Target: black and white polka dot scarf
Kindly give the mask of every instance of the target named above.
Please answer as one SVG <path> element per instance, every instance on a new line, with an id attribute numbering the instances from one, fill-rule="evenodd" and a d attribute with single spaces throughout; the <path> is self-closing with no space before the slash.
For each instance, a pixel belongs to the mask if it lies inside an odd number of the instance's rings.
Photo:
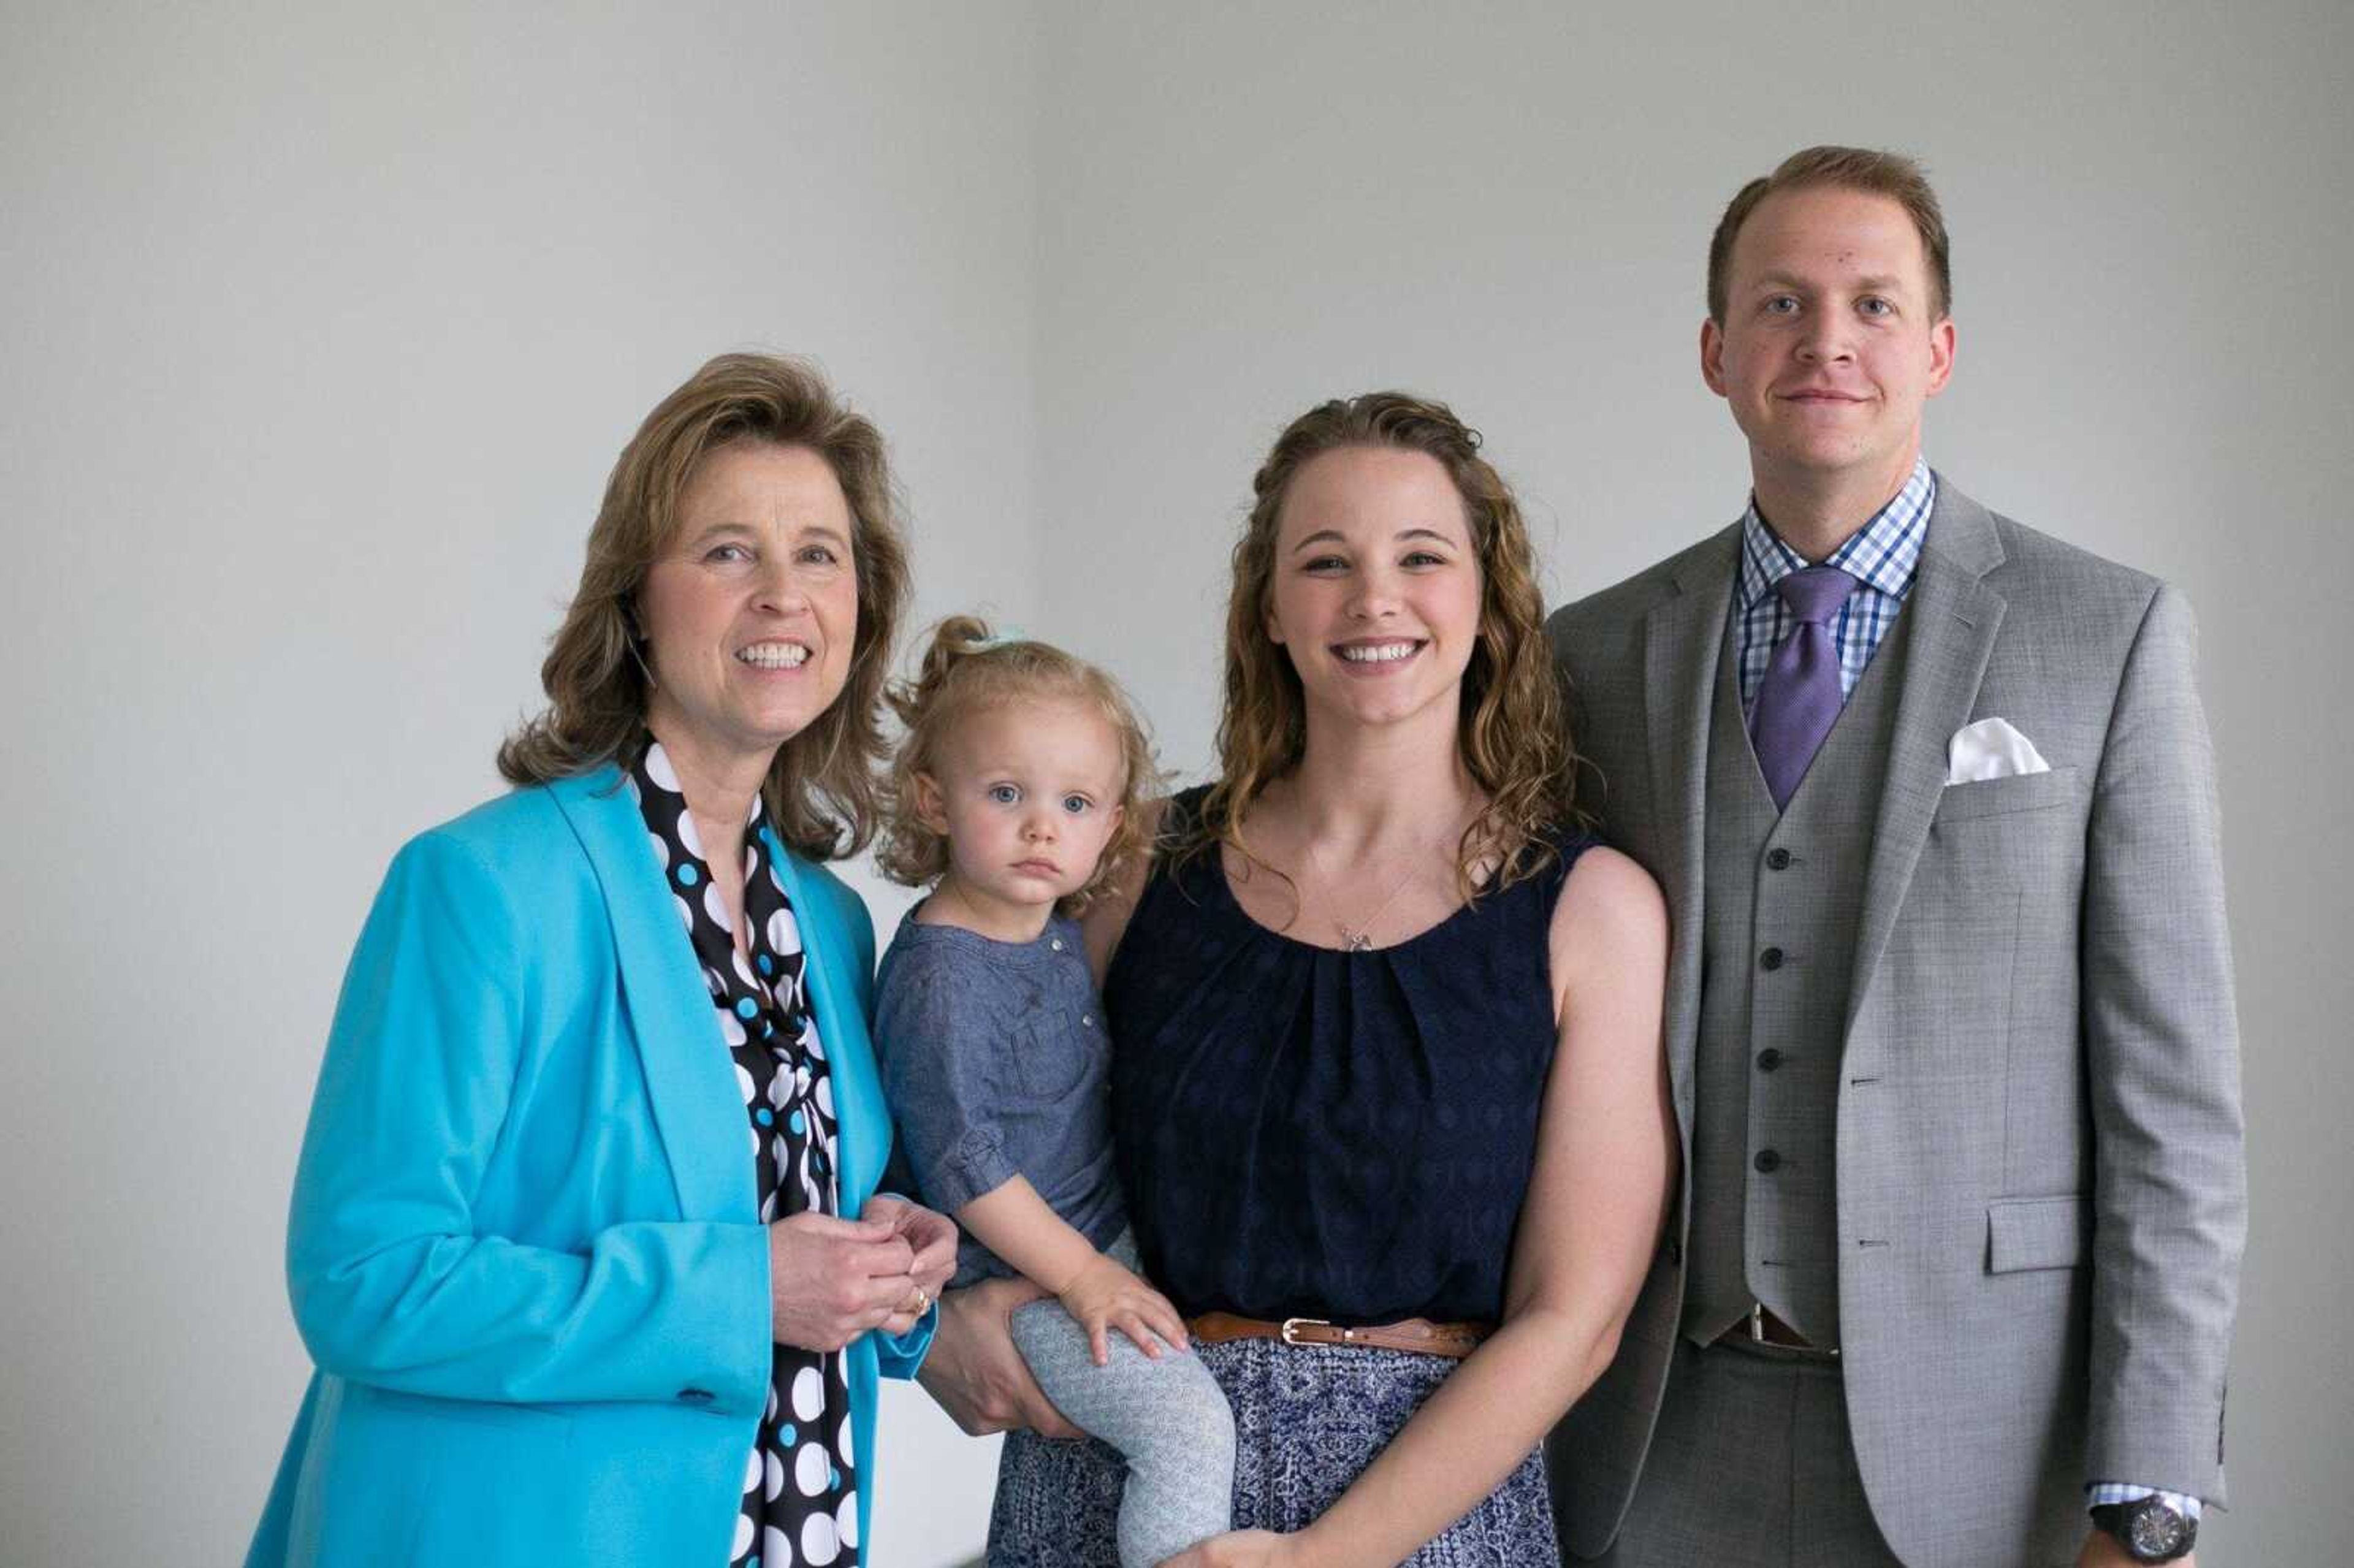
<path id="1" fill-rule="evenodd" d="M 761 804 L 756 799 L 745 835 L 741 874 L 748 954 L 739 950 L 674 771 L 660 745 L 649 737 L 629 778 L 710 994 L 747 1109 L 761 1224 L 801 1212 L 837 1213 L 837 1126 L 825 1054 L 806 995 L 802 948 L 796 920 L 761 833 Z M 858 1568 L 858 1510 L 850 1404 L 841 1355 L 776 1345 L 767 1406 L 748 1464 L 729 1563 L 753 1568 Z"/>

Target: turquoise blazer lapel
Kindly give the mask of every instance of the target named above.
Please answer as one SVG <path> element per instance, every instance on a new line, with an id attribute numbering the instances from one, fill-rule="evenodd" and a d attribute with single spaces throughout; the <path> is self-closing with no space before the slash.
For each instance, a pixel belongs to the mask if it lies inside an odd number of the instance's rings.
<path id="1" fill-rule="evenodd" d="M 684 932 L 675 892 L 665 885 L 647 847 L 644 822 L 617 768 L 610 766 L 547 786 L 583 845 L 603 893 L 615 938 L 624 997 L 653 1109 L 685 1217 L 750 1224 L 758 1214 L 752 1164 L 743 1158 L 744 1107 L 704 981 Z M 843 1210 L 854 1218 L 879 1180 L 889 1148 L 889 1122 L 868 1040 L 867 1001 L 872 980 L 864 971 L 872 943 L 863 907 L 831 878 L 788 850 L 764 823 L 762 834 L 802 936 L 809 1001 L 830 1066 L 838 1128 Z"/>
<path id="2" fill-rule="evenodd" d="M 602 892 L 615 940 L 622 991 L 653 1111 L 684 1218 L 750 1224 L 757 1222 L 756 1178 L 752 1164 L 745 1156 L 745 1110 L 705 982 L 686 938 L 676 902 L 650 853 L 644 821 L 618 769 L 610 766 L 546 786 L 582 844 Z"/>

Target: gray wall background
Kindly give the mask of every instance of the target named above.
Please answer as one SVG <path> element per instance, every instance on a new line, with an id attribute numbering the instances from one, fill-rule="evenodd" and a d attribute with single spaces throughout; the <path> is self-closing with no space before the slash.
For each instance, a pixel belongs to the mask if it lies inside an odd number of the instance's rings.
<path id="1" fill-rule="evenodd" d="M 894 439 L 914 517 L 924 611 L 982 605 L 1100 659 L 1130 683 L 1182 771 L 1208 759 L 1225 551 L 1263 445 L 1320 397 L 1398 384 L 1453 400 L 1524 493 L 1557 599 L 1610 582 L 1736 514 L 1746 479 L 1738 435 L 1695 373 L 1702 249 L 1737 182 L 1815 140 L 1893 144 L 1929 162 L 1956 233 L 1958 374 L 1929 416 L 1932 461 L 1989 504 L 2184 584 L 2201 612 L 2239 949 L 2255 1209 L 2231 1407 L 2235 1510 L 2211 1524 L 2201 1561 L 2225 1568 L 2339 1559 L 2353 1520 L 2341 1305 L 2354 1283 L 2348 1113 L 2349 743 L 2335 716 L 2354 566 L 2343 257 L 2354 252 L 2350 15 L 2341 4 L 1883 6 L 1679 5 L 1628 16 L 1553 5 L 1202 7 L 797 4 L 652 7 L 42 6 L 0 0 L 0 515 L 9 766 L 0 769 L 0 1562 L 234 1561 L 305 1373 L 279 1279 L 283 1200 L 325 1020 L 364 904 L 398 842 L 490 791 L 492 742 L 525 708 L 608 465 L 646 407 L 712 351 L 751 344 L 814 353 Z M 883 1564 L 946 1563 L 978 1543 L 994 1446 L 962 1439 L 916 1393 L 886 1400 L 876 1529 Z M 905 899 L 866 879 L 885 929 Z"/>

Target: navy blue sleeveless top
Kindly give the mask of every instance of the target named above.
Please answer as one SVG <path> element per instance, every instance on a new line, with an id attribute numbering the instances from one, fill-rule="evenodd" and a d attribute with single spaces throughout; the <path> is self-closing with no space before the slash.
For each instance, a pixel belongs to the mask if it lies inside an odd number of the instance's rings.
<path id="1" fill-rule="evenodd" d="M 1112 1038 L 1113 1142 L 1148 1277 L 1188 1316 L 1218 1309 L 1267 1319 L 1302 1316 L 1371 1325 L 1409 1317 L 1494 1321 L 1501 1318 L 1508 1256 L 1532 1171 L 1543 1094 L 1557 1037 L 1549 966 L 1549 920 L 1568 869 L 1595 838 L 1556 834 L 1553 863 L 1394 948 L 1347 953 L 1304 944 L 1257 924 L 1235 901 L 1217 853 L 1159 858 L 1109 968 L 1103 994 Z M 1205 790 L 1194 789 L 1171 802 L 1167 830 L 1184 836 Z"/>

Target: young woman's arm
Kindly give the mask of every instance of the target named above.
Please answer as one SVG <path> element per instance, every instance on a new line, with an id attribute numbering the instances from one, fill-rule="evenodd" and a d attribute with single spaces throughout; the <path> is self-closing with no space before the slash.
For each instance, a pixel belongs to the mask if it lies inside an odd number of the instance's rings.
<path id="1" fill-rule="evenodd" d="M 1544 1095 L 1532 1177 L 1515 1242 L 1502 1327 L 1439 1386 L 1391 1444 L 1322 1517 L 1296 1535 L 1247 1531 L 1221 1536 L 1174 1559 L 1169 1568 L 1225 1568 L 1237 1564 L 1394 1564 L 1467 1512 L 1509 1476 L 1608 1363 L 1659 1244 L 1675 1178 L 1676 1138 L 1660 1040 L 1668 925 L 1657 885 L 1628 858 L 1598 847 L 1581 856 L 1561 895 L 1549 938 L 1560 1039 Z"/>

